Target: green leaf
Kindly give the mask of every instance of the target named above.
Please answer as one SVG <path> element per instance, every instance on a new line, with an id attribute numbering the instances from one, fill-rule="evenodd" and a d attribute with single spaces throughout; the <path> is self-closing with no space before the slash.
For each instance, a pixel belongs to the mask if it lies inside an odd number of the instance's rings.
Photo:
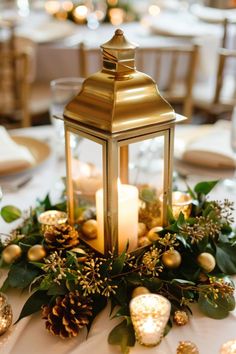
<path id="1" fill-rule="evenodd" d="M 5 222 L 10 223 L 20 218 L 22 214 L 20 209 L 11 205 L 6 205 L 8 206 L 4 206 L 1 210 L 1 215 Z"/>
<path id="2" fill-rule="evenodd" d="M 93 321 L 98 314 L 106 307 L 107 303 L 107 299 L 104 297 L 98 295 L 94 295 L 92 299 L 93 299 L 93 304 L 92 302 L 93 308 L 93 312 L 91 317 L 89 317 L 89 325 L 88 323 L 87 327 L 88 333 L 90 329 Z"/>
<path id="3" fill-rule="evenodd" d="M 47 296 L 46 292 L 42 291 L 36 291 L 30 296 L 24 305 L 22 309 L 19 317 L 16 322 L 16 323 L 23 318 L 28 316 L 34 313 L 39 311 L 41 309 L 42 305 L 46 304 L 49 302 L 50 298 L 51 297 Z"/>
<path id="4" fill-rule="evenodd" d="M 68 292 L 65 286 L 62 284 L 58 285 L 60 284 L 53 283 L 55 284 L 52 284 L 49 288 L 47 292 L 48 295 L 53 296 L 65 295 Z"/>
<path id="5" fill-rule="evenodd" d="M 154 293 L 158 292 L 161 288 L 163 284 L 162 280 L 158 278 L 152 278 L 148 279 L 145 279 L 143 282 L 143 286 L 148 288 L 151 291 L 149 292 L 154 292 Z"/>
<path id="6" fill-rule="evenodd" d="M 183 211 L 181 211 L 178 217 L 177 222 L 177 226 L 180 228 L 184 223 L 185 225 L 185 221 L 184 214 L 181 212 Z"/>
<path id="7" fill-rule="evenodd" d="M 222 297 L 220 293 L 217 299 L 213 301 L 208 298 L 207 298 L 202 294 L 200 294 L 199 297 L 198 303 L 201 311 L 207 316 L 214 319 L 222 319 L 226 318 L 229 314 L 229 312 L 233 310 L 235 306 L 235 301 L 233 296 L 226 296 Z"/>
<path id="8" fill-rule="evenodd" d="M 234 246 L 233 246 L 229 243 L 221 243 L 223 242 L 216 244 L 216 258 L 217 264 L 220 269 L 223 273 L 231 275 L 236 273 L 236 245 Z"/>
<path id="9" fill-rule="evenodd" d="M 194 282 L 183 279 L 172 279 L 170 283 L 173 284 L 171 283 L 176 283 L 184 285 L 195 285 L 195 284 Z"/>
<path id="10" fill-rule="evenodd" d="M 124 250 L 114 261 L 112 267 L 112 269 L 111 274 L 114 275 L 119 274 L 122 270 L 123 269 L 126 257 L 126 250 Z"/>
<path id="11" fill-rule="evenodd" d="M 197 199 L 197 197 L 193 190 L 191 189 L 189 185 L 187 185 L 187 191 L 193 199 Z"/>
<path id="12" fill-rule="evenodd" d="M 194 191 L 199 194 L 203 194 L 206 195 L 210 193 L 210 192 L 215 186 L 218 182 L 219 181 L 209 181 L 207 182 L 201 182 L 197 184 L 194 188 Z"/>
<path id="13" fill-rule="evenodd" d="M 9 286 L 9 282 L 8 277 L 7 277 L 4 282 L 1 288 L 0 287 L 0 291 L 4 293 L 5 292 L 8 290 Z"/>
<path id="14" fill-rule="evenodd" d="M 44 200 L 40 201 L 39 200 L 39 205 L 44 207 L 45 210 L 47 210 L 51 209 L 52 205 L 51 201 L 50 200 L 49 194 L 47 194 Z"/>
<path id="15" fill-rule="evenodd" d="M 122 322 L 114 328 L 113 329 L 110 333 L 108 337 L 108 343 L 111 345 L 119 345 L 123 354 L 128 354 L 129 352 L 129 347 L 133 347 L 135 344 L 135 335 L 133 327 L 130 321 L 127 325 L 127 320 L 125 320 Z"/>
<path id="16" fill-rule="evenodd" d="M 27 288 L 36 277 L 40 274 L 40 270 L 36 268 L 35 268 L 31 265 L 23 262 L 19 262 L 12 265 L 8 274 L 8 283 L 10 287 L 15 288 L 23 289 Z"/>
<path id="17" fill-rule="evenodd" d="M 129 308 L 129 306 L 128 305 L 125 305 L 121 306 L 112 318 L 125 317 L 130 315 Z"/>

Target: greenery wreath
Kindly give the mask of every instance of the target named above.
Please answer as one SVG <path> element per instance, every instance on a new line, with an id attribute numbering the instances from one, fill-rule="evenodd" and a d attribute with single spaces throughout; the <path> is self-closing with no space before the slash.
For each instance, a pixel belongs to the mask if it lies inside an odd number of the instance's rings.
<path id="1" fill-rule="evenodd" d="M 6 238 L 1 239 L 0 247 L 1 267 L 8 267 L 8 275 L 0 291 L 5 292 L 10 288 L 30 289 L 31 295 L 23 306 L 19 319 L 41 310 L 47 329 L 53 334 L 65 338 L 77 336 L 82 328 L 86 326 L 88 330 L 97 314 L 110 302 L 112 318 L 120 318 L 121 322 L 110 332 L 108 339 L 109 344 L 120 346 L 123 353 L 127 353 L 135 343 L 135 335 L 130 315 L 129 305 L 133 291 L 145 287 L 152 293 L 161 294 L 171 302 L 171 315 L 165 333 L 171 329 L 173 321 L 178 325 L 185 324 L 191 311 L 191 303 L 197 302 L 200 310 L 207 316 L 217 319 L 224 319 L 235 307 L 234 286 L 229 276 L 236 273 L 236 233 L 232 226 L 233 221 L 232 216 L 233 204 L 227 200 L 221 201 L 211 201 L 207 196 L 218 181 L 199 182 L 193 189 L 187 188 L 193 200 L 191 214 L 187 219 L 181 212 L 176 220 L 170 209 L 168 215 L 168 226 L 157 231 L 149 244 L 143 247 L 133 254 L 128 254 L 125 249 L 118 257 L 115 252 L 106 257 L 97 254 L 80 240 L 81 225 L 76 229 L 67 224 L 48 227 L 43 231 L 37 217 L 45 210 L 66 210 L 66 200 L 53 206 L 48 196 L 24 217 L 23 223 Z M 8 222 L 20 217 L 21 213 L 17 208 L 6 206 L 1 209 L 1 216 Z M 144 199 L 148 211 L 150 209 L 150 199 Z M 91 219 L 91 211 L 84 214 Z M 150 191 L 146 191 L 145 195 L 150 197 Z"/>

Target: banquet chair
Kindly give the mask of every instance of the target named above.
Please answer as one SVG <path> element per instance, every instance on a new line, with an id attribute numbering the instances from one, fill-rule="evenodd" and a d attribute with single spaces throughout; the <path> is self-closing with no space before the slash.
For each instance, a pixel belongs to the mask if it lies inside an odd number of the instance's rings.
<path id="1" fill-rule="evenodd" d="M 5 124 L 8 128 L 8 124 L 14 125 L 12 127 L 24 126 L 24 127 L 29 125 L 30 119 L 28 107 L 28 84 L 27 80 L 28 66 L 28 56 L 24 53 L 7 52 L 0 55 L 0 124 Z"/>
<path id="2" fill-rule="evenodd" d="M 102 61 L 101 52 L 99 48 L 90 48 L 86 46 L 82 41 L 79 45 L 79 71 L 78 76 L 81 77 L 85 78 L 89 76 L 95 70 L 91 70 L 91 66 L 96 66 L 98 71 L 101 67 Z M 94 65 L 89 65 L 92 63 Z"/>
<path id="3" fill-rule="evenodd" d="M 180 104 L 183 106 L 182 111 L 183 115 L 189 118 L 188 122 L 191 120 L 193 107 L 192 102 L 192 93 L 195 80 L 199 47 L 199 44 L 177 44 L 179 45 L 156 47 L 158 48 L 142 48 L 138 49 L 137 58 L 137 66 L 138 70 L 147 72 L 145 69 L 145 60 L 149 66 L 151 58 L 155 61 L 155 71 L 153 77 L 156 81 L 159 89 L 164 98 L 172 104 Z"/>
<path id="4" fill-rule="evenodd" d="M 23 91 L 26 95 L 24 99 L 24 107 L 20 115 L 20 106 L 21 98 L 17 105 L 19 106 L 16 115 L 14 100 L 16 103 L 16 96 L 13 100 L 13 93 L 8 90 L 2 95 L 0 109 L 0 114 L 2 122 L 4 117 L 5 124 L 11 127 L 18 126 L 29 126 L 35 123 L 39 123 L 44 117 L 48 117 L 49 108 L 51 100 L 50 86 L 48 82 L 39 82 L 35 80 L 36 74 L 36 46 L 34 42 L 27 38 L 15 35 L 14 25 L 10 22 L 0 20 L 0 57 L 2 57 L 1 77 L 4 77 L 4 81 L 8 75 L 8 81 L 16 82 L 15 91 L 15 95 L 17 94 L 19 83 L 19 58 L 18 54 L 25 54 L 25 56 L 27 71 L 25 74 L 24 84 L 28 89 Z M 9 102 L 13 102 L 11 115 L 10 113 L 10 109 Z M 4 86 L 2 82 L 1 87 L 1 92 Z M 13 85 L 8 84 L 8 88 Z M 8 94 L 10 98 L 6 98 Z M 6 113 L 6 105 L 8 107 Z M 27 110 L 25 107 L 27 104 Z"/>
<path id="5" fill-rule="evenodd" d="M 195 85 L 193 93 L 193 103 L 194 107 L 203 111 L 208 115 L 208 122 L 211 123 L 218 119 L 221 116 L 227 114 L 231 114 L 236 103 L 236 77 L 235 73 L 236 61 L 236 50 L 231 50 L 223 48 L 218 49 L 218 65 L 215 76 L 209 83 L 200 83 Z M 230 66 L 230 64 L 234 64 L 234 66 Z M 235 72 L 232 75 L 232 70 Z"/>
<path id="6" fill-rule="evenodd" d="M 40 124 L 40 118 L 48 115 L 51 99 L 50 82 L 39 81 L 36 77 L 36 60 L 37 60 L 36 56 L 37 48 L 35 43 L 31 39 L 24 37 L 19 36 L 15 36 L 15 48 L 17 52 L 23 52 L 27 54 L 29 62 L 27 78 L 29 86 L 28 103 L 28 107 L 31 119 L 31 125 L 38 121 Z"/>

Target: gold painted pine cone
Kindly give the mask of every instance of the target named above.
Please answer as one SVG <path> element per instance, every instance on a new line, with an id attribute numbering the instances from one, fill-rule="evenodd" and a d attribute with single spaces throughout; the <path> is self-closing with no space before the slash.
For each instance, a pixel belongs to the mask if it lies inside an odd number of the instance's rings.
<path id="1" fill-rule="evenodd" d="M 63 225 L 52 226 L 48 227 L 44 234 L 44 238 L 46 243 L 47 248 L 57 250 L 69 249 L 74 247 L 78 245 L 79 243 L 79 239 L 78 232 L 71 226 L 67 224 L 63 224 Z"/>
<path id="2" fill-rule="evenodd" d="M 176 310 L 178 311 L 175 311 L 173 318 L 174 322 L 179 326 L 183 326 L 187 324 L 189 320 L 188 313 L 187 315 L 186 311 Z"/>
<path id="3" fill-rule="evenodd" d="M 92 315 L 92 311 L 91 300 L 86 298 L 82 297 L 78 291 L 67 293 L 64 297 L 57 297 L 55 306 L 44 305 L 42 308 L 42 318 L 46 320 L 46 329 L 52 333 L 52 334 L 57 335 L 64 339 L 74 337 L 78 335 L 81 329 L 89 323 L 89 319 Z"/>
<path id="4" fill-rule="evenodd" d="M 178 346 L 177 349 L 176 354 L 199 354 L 199 352 L 197 346 L 193 343 L 189 341 L 181 341 Z"/>

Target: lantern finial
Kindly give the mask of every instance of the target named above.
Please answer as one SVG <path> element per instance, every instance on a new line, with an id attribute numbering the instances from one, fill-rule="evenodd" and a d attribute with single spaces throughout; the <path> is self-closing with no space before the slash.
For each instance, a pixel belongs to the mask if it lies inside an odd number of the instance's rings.
<path id="1" fill-rule="evenodd" d="M 128 41 L 124 35 L 123 30 L 117 29 L 113 37 L 109 41 L 105 43 L 101 46 L 103 53 L 103 70 L 106 72 L 112 73 L 116 75 L 123 75 L 131 72 L 135 70 L 135 53 L 136 45 Z"/>

